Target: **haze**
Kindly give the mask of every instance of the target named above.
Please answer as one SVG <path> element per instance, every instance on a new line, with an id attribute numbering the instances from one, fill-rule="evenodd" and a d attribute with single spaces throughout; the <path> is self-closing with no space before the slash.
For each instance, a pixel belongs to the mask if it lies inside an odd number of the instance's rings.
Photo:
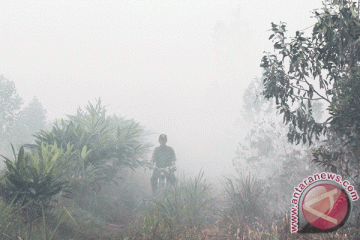
<path id="1" fill-rule="evenodd" d="M 176 1 L 172 0 L 142 1 L 88 1 L 84 2 L 60 1 L 0 1 L 0 73 L 6 78 L 15 82 L 18 93 L 26 102 L 36 96 L 47 110 L 48 122 L 73 114 L 79 106 L 84 107 L 88 101 L 94 103 L 96 98 L 100 98 L 110 114 L 132 118 L 154 133 L 148 139 L 156 146 L 159 133 L 168 134 L 168 144 L 176 150 L 179 168 L 187 172 L 196 173 L 202 168 L 206 174 L 217 176 L 234 172 L 232 162 L 238 142 L 242 141 L 247 132 L 247 123 L 241 120 L 242 94 L 251 80 L 261 76 L 260 61 L 264 51 L 272 51 L 271 43 L 268 39 L 271 23 L 287 22 L 290 35 L 294 32 L 311 26 L 316 21 L 310 18 L 312 10 L 321 6 L 321 1 L 248 1 L 218 0 Z"/>

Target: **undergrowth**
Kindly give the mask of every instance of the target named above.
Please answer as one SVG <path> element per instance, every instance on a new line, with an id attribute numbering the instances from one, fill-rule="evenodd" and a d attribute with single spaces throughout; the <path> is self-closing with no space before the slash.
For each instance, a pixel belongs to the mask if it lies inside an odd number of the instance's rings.
<path id="1" fill-rule="evenodd" d="M 162 196 L 144 203 L 144 208 L 142 216 L 132 227 L 120 234 L 119 239 L 174 239 L 178 238 L 191 239 L 197 239 L 201 234 L 201 228 L 207 216 L 209 203 L 213 200 L 210 195 L 210 186 L 203 177 L 203 172 L 200 172 L 198 176 L 194 179 L 180 179 L 176 187 L 167 189 Z"/>
<path id="2" fill-rule="evenodd" d="M 7 203 L 0 199 L 0 239 L 43 240 L 73 239 L 90 240 L 118 240 L 122 239 L 131 240 L 138 240 L 152 239 L 156 240 L 175 239 L 191 239 L 195 240 L 216 239 L 257 239 L 261 240 L 270 239 L 284 240 L 289 239 L 316 239 L 320 240 L 331 239 L 359 239 L 359 233 L 356 227 L 350 228 L 344 227 L 333 233 L 325 234 L 290 234 L 290 221 L 288 213 L 284 216 L 281 222 L 271 223 L 271 217 L 266 215 L 265 195 L 260 187 L 262 183 L 251 176 L 228 179 L 224 187 L 225 201 L 220 202 L 212 197 L 212 188 L 203 177 L 201 172 L 196 178 L 192 179 L 181 178 L 175 188 L 167 189 L 162 196 L 152 199 L 144 200 L 141 206 L 142 214 L 128 227 L 110 231 L 109 224 L 80 208 L 58 205 L 51 209 L 43 208 L 40 203 L 32 202 L 25 204 L 11 202 Z M 219 208 L 221 214 L 214 216 L 214 208 Z"/>

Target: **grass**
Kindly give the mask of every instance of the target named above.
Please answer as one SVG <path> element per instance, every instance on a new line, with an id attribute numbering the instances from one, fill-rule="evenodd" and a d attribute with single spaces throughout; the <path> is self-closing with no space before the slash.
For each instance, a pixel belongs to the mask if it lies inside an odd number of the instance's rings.
<path id="1" fill-rule="evenodd" d="M 187 238 L 196 239 L 202 234 L 201 229 L 203 223 L 208 213 L 207 208 L 212 200 L 210 193 L 210 184 L 207 184 L 203 177 L 203 172 L 200 172 L 196 178 L 192 179 L 179 179 L 177 187 L 166 189 L 163 195 L 146 203 L 144 201 L 144 210 L 141 218 L 130 228 L 123 233 L 119 235 L 119 239 L 164 239 Z"/>
<path id="2" fill-rule="evenodd" d="M 70 212 L 70 210 L 64 207 L 60 207 L 51 212 L 50 212 L 43 208 L 40 203 L 30 202 L 23 206 L 19 203 L 9 202 L 8 204 L 0 199 L 0 239 L 9 240 L 19 239 L 20 240 L 44 240 L 67 239 L 91 239 L 87 236 L 96 236 L 100 239 L 103 232 L 100 234 L 94 234 L 95 228 L 99 231 L 103 230 L 103 225 L 97 224 L 95 226 L 93 218 L 89 219 L 87 222 L 75 220 L 74 215 L 80 220 L 79 215 Z M 41 213 L 39 216 L 39 206 L 41 209 Z"/>
<path id="3" fill-rule="evenodd" d="M 287 239 L 316 239 L 320 240 L 331 239 L 337 240 L 344 239 L 359 239 L 357 227 L 349 228 L 341 228 L 337 232 L 326 234 L 291 234 L 289 226 L 290 222 L 289 215 L 285 215 L 281 221 L 275 223 L 271 217 L 266 215 L 266 206 L 263 200 L 267 198 L 261 187 L 261 182 L 249 176 L 228 179 L 224 186 L 225 201 L 220 202 L 212 197 L 212 186 L 205 181 L 202 171 L 196 178 L 180 178 L 177 187 L 166 190 L 163 196 L 145 201 L 141 204 L 142 212 L 132 224 L 125 228 L 105 223 L 103 219 L 94 217 L 92 213 L 80 208 L 72 207 L 65 208 L 60 204 L 51 211 L 43 209 L 39 212 L 35 202 L 22 206 L 18 204 L 3 202 L 0 198 L 0 239 L 43 240 L 71 239 L 92 240 L 133 240 L 137 239 L 141 240 L 150 239 L 160 240 L 171 239 L 192 239 L 197 240 L 214 239 L 257 239 L 261 240 L 270 239 L 282 240 Z M 214 208 L 222 209 L 219 215 L 214 215 Z"/>
<path id="4" fill-rule="evenodd" d="M 225 219 L 231 222 L 238 221 L 253 225 L 260 225 L 259 221 L 262 221 L 266 216 L 265 211 L 266 213 L 267 203 L 266 198 L 263 187 L 264 183 L 261 181 L 256 179 L 250 175 L 246 176 L 239 175 L 239 178 L 231 179 L 228 177 L 224 187 L 226 192 L 227 198 L 227 205 L 224 211 Z"/>
<path id="5" fill-rule="evenodd" d="M 261 240 L 270 239 L 282 240 L 289 239 L 316 239 L 320 240 L 331 239 L 339 240 L 342 239 L 359 239 L 358 233 L 356 228 L 343 228 L 334 233 L 322 234 L 290 234 L 290 222 L 289 215 L 285 215 L 281 221 L 275 223 L 272 218 L 266 214 L 267 205 L 266 204 L 267 197 L 263 189 L 263 182 L 250 176 L 239 176 L 238 178 L 228 179 L 224 186 L 224 191 L 226 195 L 225 202 L 220 206 L 222 215 L 217 216 L 217 222 L 207 220 L 212 217 L 208 208 L 213 207 L 214 200 L 210 195 L 210 185 L 206 184 L 201 173 L 196 179 L 182 179 L 177 188 L 167 191 L 162 198 L 152 200 L 145 204 L 143 214 L 133 225 L 111 239 L 138 239 L 142 240 L 149 239 L 156 239 L 160 240 L 167 239 L 237 239 L 257 239 Z"/>

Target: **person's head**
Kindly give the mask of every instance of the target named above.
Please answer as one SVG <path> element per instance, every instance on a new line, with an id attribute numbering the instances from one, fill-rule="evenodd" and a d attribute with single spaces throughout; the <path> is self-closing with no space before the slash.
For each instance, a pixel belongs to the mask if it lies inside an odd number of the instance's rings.
<path id="1" fill-rule="evenodd" d="M 161 134 L 159 137 L 159 142 L 161 146 L 165 146 L 167 142 L 167 136 L 165 134 Z"/>

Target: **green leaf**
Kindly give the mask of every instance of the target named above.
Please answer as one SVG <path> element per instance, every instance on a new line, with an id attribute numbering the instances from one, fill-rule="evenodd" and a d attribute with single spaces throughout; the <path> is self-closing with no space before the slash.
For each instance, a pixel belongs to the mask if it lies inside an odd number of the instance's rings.
<path id="1" fill-rule="evenodd" d="M 31 188 L 27 189 L 34 195 L 36 195 L 36 193 L 35 189 Z"/>
<path id="2" fill-rule="evenodd" d="M 323 34 L 325 35 L 327 31 L 327 27 L 325 26 L 323 26 L 322 31 Z"/>
<path id="3" fill-rule="evenodd" d="M 277 28 L 278 26 L 279 25 L 275 24 L 272 22 L 271 24 L 273 29 Z"/>
<path id="4" fill-rule="evenodd" d="M 281 44 L 282 43 L 277 42 L 274 44 L 274 48 L 277 49 L 282 49 L 283 48 Z"/>
<path id="5" fill-rule="evenodd" d="M 39 166 L 40 161 L 40 157 L 37 148 L 34 153 L 35 154 L 30 155 L 30 160 L 31 158 L 32 165 L 37 171 L 38 172 L 40 171 Z"/>
<path id="6" fill-rule="evenodd" d="M 355 12 L 353 8 L 350 9 L 352 16 L 352 17 L 356 18 L 357 17 L 357 13 Z"/>

